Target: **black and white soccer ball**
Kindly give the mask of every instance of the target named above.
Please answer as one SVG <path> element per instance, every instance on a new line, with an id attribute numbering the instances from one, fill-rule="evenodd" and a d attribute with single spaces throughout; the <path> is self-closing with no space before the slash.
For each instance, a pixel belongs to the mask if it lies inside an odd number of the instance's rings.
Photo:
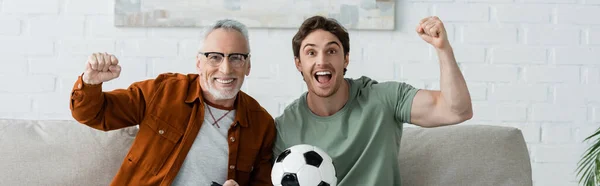
<path id="1" fill-rule="evenodd" d="M 322 150 L 312 145 L 301 144 L 290 147 L 277 156 L 275 163 L 272 169 L 271 176 L 272 182 L 274 186 L 337 186 L 337 179 L 334 165 L 330 156 Z"/>

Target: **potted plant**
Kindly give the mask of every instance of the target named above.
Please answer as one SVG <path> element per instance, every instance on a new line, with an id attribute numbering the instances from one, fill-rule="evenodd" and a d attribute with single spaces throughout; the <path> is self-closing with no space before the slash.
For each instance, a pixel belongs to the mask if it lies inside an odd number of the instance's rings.
<path id="1" fill-rule="evenodd" d="M 600 127 L 595 133 L 585 139 L 584 142 L 595 138 L 595 142 L 588 148 L 581 159 L 578 164 L 577 174 L 580 178 L 578 183 L 588 186 L 600 186 Z"/>

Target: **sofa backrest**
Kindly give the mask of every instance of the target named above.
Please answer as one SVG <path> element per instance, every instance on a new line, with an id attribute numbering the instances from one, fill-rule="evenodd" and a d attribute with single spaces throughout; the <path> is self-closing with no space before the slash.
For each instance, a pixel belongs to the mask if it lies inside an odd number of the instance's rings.
<path id="1" fill-rule="evenodd" d="M 1 185 L 24 185 L 28 186 L 47 185 L 68 186 L 72 185 L 101 186 L 108 185 L 119 168 L 137 133 L 137 126 L 109 132 L 99 131 L 73 121 L 41 121 L 0 119 L 0 177 Z M 531 169 L 527 148 L 520 130 L 507 127 L 458 125 L 454 126 L 426 129 L 406 126 L 401 143 L 399 161 L 403 186 L 464 186 L 468 185 L 487 186 L 532 186 Z"/>

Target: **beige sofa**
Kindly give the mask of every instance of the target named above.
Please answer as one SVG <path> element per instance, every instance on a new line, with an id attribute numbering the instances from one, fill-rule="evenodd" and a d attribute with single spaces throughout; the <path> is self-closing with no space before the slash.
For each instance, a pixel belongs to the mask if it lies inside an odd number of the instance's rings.
<path id="1" fill-rule="evenodd" d="M 137 128 L 133 127 L 111 132 L 98 131 L 72 121 L 41 121 L 0 119 L 0 185 L 37 186 L 41 185 L 58 186 L 99 186 L 108 185 L 121 163 L 136 135 Z M 513 128 L 489 126 L 458 125 L 454 126 L 429 129 L 411 127 L 405 128 L 399 160 L 402 172 L 403 186 L 532 186 L 530 161 L 526 145 L 520 130 Z"/>

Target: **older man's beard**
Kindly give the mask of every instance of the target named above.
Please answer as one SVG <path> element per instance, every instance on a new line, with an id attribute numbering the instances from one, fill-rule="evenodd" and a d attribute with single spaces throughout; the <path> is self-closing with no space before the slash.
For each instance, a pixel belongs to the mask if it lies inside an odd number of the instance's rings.
<path id="1" fill-rule="evenodd" d="M 236 97 L 240 89 L 238 86 L 230 90 L 222 90 L 222 91 L 215 89 L 217 88 L 213 86 L 215 82 L 214 83 L 214 79 L 212 82 L 213 83 L 205 82 L 206 88 L 205 88 L 211 95 L 215 100 L 225 100 L 232 99 Z"/>

